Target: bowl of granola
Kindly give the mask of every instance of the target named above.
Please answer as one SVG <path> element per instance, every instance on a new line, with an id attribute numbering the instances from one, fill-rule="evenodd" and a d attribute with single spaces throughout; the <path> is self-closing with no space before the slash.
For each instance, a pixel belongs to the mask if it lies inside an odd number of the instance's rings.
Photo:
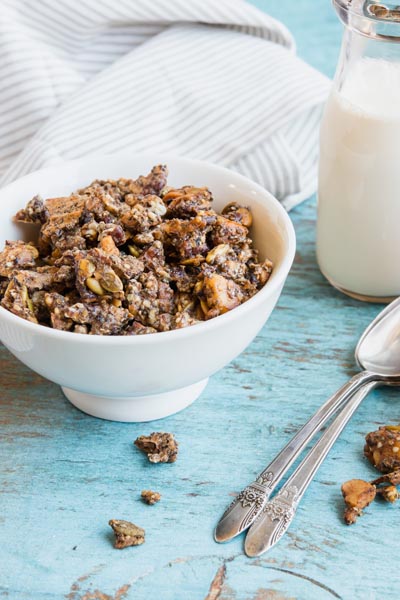
<path id="1" fill-rule="evenodd" d="M 209 378 L 243 351 L 266 322 L 278 300 L 295 254 L 295 235 L 289 216 L 276 199 L 263 188 L 235 172 L 200 161 L 170 156 L 124 154 L 87 157 L 30 174 L 0 189 L 0 339 L 15 356 L 34 371 L 60 385 L 67 398 L 81 410 L 96 417 L 122 421 L 146 421 L 168 416 L 188 406 L 201 394 Z"/>

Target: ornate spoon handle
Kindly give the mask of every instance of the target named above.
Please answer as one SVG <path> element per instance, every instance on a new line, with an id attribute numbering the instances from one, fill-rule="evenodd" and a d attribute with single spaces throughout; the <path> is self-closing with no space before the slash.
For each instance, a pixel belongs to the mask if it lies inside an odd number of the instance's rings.
<path id="1" fill-rule="evenodd" d="M 245 542 L 245 552 L 249 557 L 259 556 L 275 545 L 287 530 L 294 517 L 298 505 L 312 479 L 338 437 L 364 398 L 378 382 L 373 382 L 367 384 L 354 395 L 308 454 L 273 499 L 265 504 L 261 513 L 248 532 Z"/>
<path id="2" fill-rule="evenodd" d="M 307 444 L 336 411 L 362 386 L 373 379 L 375 376 L 365 370 L 356 374 L 345 384 L 326 402 L 320 408 L 281 451 L 277 456 L 260 474 L 254 482 L 241 491 L 222 516 L 215 530 L 214 535 L 216 542 L 225 542 L 236 536 L 246 529 L 251 526 L 260 513 L 272 492 L 284 475 Z"/>

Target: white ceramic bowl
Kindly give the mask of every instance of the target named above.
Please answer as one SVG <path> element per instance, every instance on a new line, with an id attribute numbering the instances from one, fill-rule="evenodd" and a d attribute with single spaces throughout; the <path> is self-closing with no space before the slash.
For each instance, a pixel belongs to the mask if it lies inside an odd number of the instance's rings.
<path id="1" fill-rule="evenodd" d="M 216 210 L 221 210 L 228 202 L 237 201 L 251 207 L 254 221 L 251 234 L 262 259 L 268 257 L 274 261 L 274 271 L 264 288 L 248 301 L 230 312 L 206 322 L 179 330 L 139 336 L 93 336 L 60 331 L 28 322 L 0 307 L 0 340 L 19 360 L 41 375 L 61 385 L 66 396 L 73 404 L 88 414 L 107 419 L 122 421 L 146 421 L 161 418 L 177 412 L 194 401 L 205 387 L 208 377 L 223 367 L 243 351 L 266 322 L 278 299 L 294 258 L 295 248 L 295 233 L 287 213 L 272 195 L 248 179 L 226 169 L 200 161 L 168 156 L 126 154 L 97 157 L 89 157 L 32 173 L 0 190 L 0 247 L 3 248 L 5 240 L 32 239 L 30 226 L 14 224 L 11 217 L 37 193 L 45 198 L 66 195 L 98 178 L 136 177 L 149 171 L 154 164 L 165 163 L 169 169 L 168 184 L 173 186 L 192 185 L 209 187 L 213 192 Z"/>

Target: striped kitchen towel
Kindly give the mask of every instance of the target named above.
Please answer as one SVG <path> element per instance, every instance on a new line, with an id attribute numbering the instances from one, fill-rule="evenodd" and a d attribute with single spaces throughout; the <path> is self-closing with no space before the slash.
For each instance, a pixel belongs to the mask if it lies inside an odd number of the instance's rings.
<path id="1" fill-rule="evenodd" d="M 3 184 L 41 167 L 94 153 L 111 153 L 122 151 L 170 153 L 207 160 L 232 168 L 259 182 L 280 199 L 288 209 L 310 195 L 315 190 L 319 119 L 330 81 L 295 56 L 294 39 L 283 25 L 242 0 L 0 0 L 0 173 Z"/>

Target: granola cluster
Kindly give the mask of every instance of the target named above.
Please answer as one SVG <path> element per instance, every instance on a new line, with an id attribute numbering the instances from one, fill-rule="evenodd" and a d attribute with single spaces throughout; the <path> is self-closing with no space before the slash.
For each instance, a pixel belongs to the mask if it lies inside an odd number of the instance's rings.
<path id="1" fill-rule="evenodd" d="M 167 168 L 161 164 L 153 168 L 150 174 L 137 179 L 97 180 L 67 197 L 43 199 L 37 195 L 14 218 L 21 223 L 38 224 L 37 242 L 8 241 L 0 256 L 0 298 L 2 306 L 22 318 L 61 330 L 98 335 L 135 335 L 178 329 L 221 315 L 249 299 L 266 283 L 272 270 L 271 260 L 260 262 L 248 233 L 253 220 L 250 211 L 236 203 L 229 203 L 219 215 L 212 207 L 212 194 L 208 189 L 190 186 L 174 189 L 167 187 Z"/>
<path id="2" fill-rule="evenodd" d="M 154 505 L 155 503 L 159 502 L 161 498 L 161 494 L 157 492 L 150 490 L 142 490 L 141 494 L 141 498 L 143 502 L 149 505 Z"/>
<path id="3" fill-rule="evenodd" d="M 364 454 L 368 459 L 377 469 L 383 473 L 387 473 L 396 469 L 400 469 L 400 425 L 387 425 L 381 427 L 376 431 L 367 434 L 366 439 L 366 444 L 364 448 Z"/>
<path id="4" fill-rule="evenodd" d="M 140 450 L 146 454 L 149 461 L 153 463 L 171 463 L 176 461 L 178 453 L 178 443 L 173 434 L 162 432 L 153 432 L 148 436 L 142 435 L 135 440 L 134 443 Z"/>
<path id="5" fill-rule="evenodd" d="M 131 546 L 135 546 L 143 544 L 145 540 L 145 530 L 131 522 L 124 520 L 112 519 L 108 522 L 114 532 L 115 536 L 114 547 L 120 549 Z"/>
<path id="6" fill-rule="evenodd" d="M 344 513 L 344 522 L 349 525 L 355 523 L 356 519 L 362 514 L 362 510 L 370 504 L 376 497 L 376 486 L 372 483 L 357 479 L 346 481 L 341 487 L 342 493 L 346 507 Z"/>
<path id="7" fill-rule="evenodd" d="M 362 510 L 366 507 L 378 496 L 390 503 L 396 502 L 400 498 L 400 493 L 397 487 L 400 483 L 400 461 L 398 455 L 400 444 L 400 425 L 388 425 L 380 427 L 377 431 L 366 434 L 366 444 L 364 448 L 364 454 L 376 469 L 384 474 L 370 482 L 357 479 L 353 479 L 344 483 L 341 488 L 346 507 L 344 513 L 344 522 L 349 525 L 355 523 L 358 517 L 362 515 Z"/>

